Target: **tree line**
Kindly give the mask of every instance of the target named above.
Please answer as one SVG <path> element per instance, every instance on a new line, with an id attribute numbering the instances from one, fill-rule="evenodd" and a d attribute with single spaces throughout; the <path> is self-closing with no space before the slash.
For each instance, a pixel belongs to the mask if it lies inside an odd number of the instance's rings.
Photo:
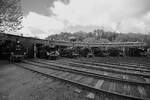
<path id="1" fill-rule="evenodd" d="M 97 29 L 92 32 L 85 32 L 81 31 L 73 33 L 66 32 L 62 32 L 59 34 L 51 35 L 46 38 L 46 39 L 53 40 L 60 40 L 69 41 L 70 39 L 70 37 L 72 37 L 76 38 L 78 42 L 86 42 L 91 43 L 89 42 L 96 43 L 101 43 L 116 42 L 146 42 L 150 44 L 150 34 L 133 33 L 120 33 L 108 31 L 104 31 L 103 29 Z"/>

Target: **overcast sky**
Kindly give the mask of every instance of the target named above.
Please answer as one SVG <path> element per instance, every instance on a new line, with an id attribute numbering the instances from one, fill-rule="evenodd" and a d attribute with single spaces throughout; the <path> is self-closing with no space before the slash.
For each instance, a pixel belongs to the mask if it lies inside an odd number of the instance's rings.
<path id="1" fill-rule="evenodd" d="M 88 32 L 98 28 L 102 28 L 102 27 L 106 30 L 122 32 L 126 33 L 127 32 L 137 32 L 141 33 L 146 34 L 150 31 L 150 0 L 22 0 L 22 3 L 24 15 L 23 24 L 24 28 L 19 32 L 21 32 L 25 35 L 32 36 L 36 36 L 40 38 L 43 38 L 51 34 L 53 34 L 67 31 L 68 32 L 84 31 Z"/>

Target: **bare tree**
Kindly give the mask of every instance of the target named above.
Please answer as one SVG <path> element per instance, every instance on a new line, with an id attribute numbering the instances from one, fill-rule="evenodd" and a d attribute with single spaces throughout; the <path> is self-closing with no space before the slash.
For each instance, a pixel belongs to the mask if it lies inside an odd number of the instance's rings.
<path id="1" fill-rule="evenodd" d="M 21 4 L 21 0 L 0 0 L 0 32 L 4 32 L 13 31 L 19 30 L 22 26 L 21 24 L 23 16 Z"/>

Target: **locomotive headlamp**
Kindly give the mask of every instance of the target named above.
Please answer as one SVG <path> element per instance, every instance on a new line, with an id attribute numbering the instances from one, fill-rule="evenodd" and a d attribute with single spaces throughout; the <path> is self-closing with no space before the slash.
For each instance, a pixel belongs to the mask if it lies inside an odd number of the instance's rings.
<path id="1" fill-rule="evenodd" d="M 24 52 L 24 55 L 26 55 L 26 52 Z"/>
<path id="2" fill-rule="evenodd" d="M 17 41 L 17 43 L 20 43 L 20 41 Z"/>
<path id="3" fill-rule="evenodd" d="M 14 52 L 11 52 L 11 55 L 14 55 Z"/>

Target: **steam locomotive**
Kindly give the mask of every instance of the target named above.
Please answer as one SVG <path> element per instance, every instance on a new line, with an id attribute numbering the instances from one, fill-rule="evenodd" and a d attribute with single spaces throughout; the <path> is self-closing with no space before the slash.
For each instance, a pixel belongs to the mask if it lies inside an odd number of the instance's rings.
<path id="1" fill-rule="evenodd" d="M 17 61 L 21 61 L 25 58 L 26 54 L 26 53 L 23 46 L 21 44 L 19 40 L 17 40 L 10 53 L 10 61 L 13 62 Z"/>
<path id="2" fill-rule="evenodd" d="M 54 60 L 58 58 L 59 57 L 59 53 L 55 47 L 53 46 L 51 47 L 49 47 L 49 49 L 46 53 L 46 58 L 49 59 Z"/>
<path id="3" fill-rule="evenodd" d="M 77 48 L 69 47 L 64 49 L 60 52 L 60 53 L 62 57 L 74 58 L 79 57 L 78 49 Z"/>
<path id="4" fill-rule="evenodd" d="M 47 59 L 54 60 L 58 58 L 60 54 L 59 53 L 56 47 L 55 46 L 51 46 L 45 45 L 46 46 L 42 45 L 40 46 L 38 46 L 38 48 L 37 57 L 43 59 Z"/>

